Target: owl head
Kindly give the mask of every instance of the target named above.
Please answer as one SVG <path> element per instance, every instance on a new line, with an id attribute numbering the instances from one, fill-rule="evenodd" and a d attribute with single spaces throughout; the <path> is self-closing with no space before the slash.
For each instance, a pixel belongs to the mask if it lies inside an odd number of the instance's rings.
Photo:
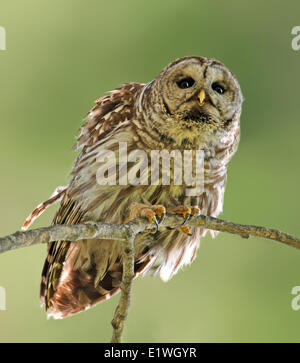
<path id="1" fill-rule="evenodd" d="M 147 105 L 146 110 L 152 109 L 151 122 L 151 126 L 159 129 L 162 134 L 174 140 L 179 144 L 181 140 L 195 140 L 200 139 L 207 141 L 218 137 L 228 130 L 235 121 L 239 120 L 243 98 L 239 84 L 233 74 L 220 62 L 216 60 L 207 58 L 193 56 L 178 59 L 173 62 L 163 69 L 156 79 L 146 85 L 144 94 L 142 95 Z M 149 112 L 144 118 L 150 117 Z"/>

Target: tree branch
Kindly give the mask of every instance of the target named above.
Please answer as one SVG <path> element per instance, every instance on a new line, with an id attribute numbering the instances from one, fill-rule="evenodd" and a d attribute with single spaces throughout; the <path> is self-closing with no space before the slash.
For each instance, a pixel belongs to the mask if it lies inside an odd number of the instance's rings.
<path id="1" fill-rule="evenodd" d="M 54 225 L 47 227 L 16 233 L 0 238 L 0 253 L 19 248 L 33 245 L 39 243 L 47 243 L 60 240 L 69 241 L 78 241 L 86 238 L 93 239 L 112 239 L 121 241 L 123 249 L 123 273 L 121 289 L 121 296 L 112 323 L 114 331 L 113 332 L 112 342 L 120 342 L 124 323 L 128 312 L 131 284 L 134 274 L 134 240 L 136 235 L 146 229 L 154 228 L 152 223 L 142 217 L 123 225 L 117 225 L 102 223 L 91 222 L 75 225 Z M 298 249 L 300 249 L 300 239 L 274 229 L 256 226 L 238 224 L 215 218 L 201 215 L 191 218 L 186 224 L 186 226 L 200 227 L 217 231 L 225 232 L 239 235 L 244 238 L 254 237 L 270 239 Z M 176 214 L 168 213 L 160 225 L 165 227 L 176 226 L 180 226 L 183 222 L 183 217 Z"/>
<path id="2" fill-rule="evenodd" d="M 90 222 L 74 225 L 55 225 L 23 232 L 19 232 L 0 238 L 0 253 L 19 248 L 34 245 L 40 243 L 46 243 L 60 240 L 69 241 L 77 241 L 87 238 L 104 239 L 125 240 L 131 236 L 135 237 L 136 234 L 146 229 L 154 228 L 152 223 L 143 218 L 139 218 L 124 225 L 118 225 L 103 223 Z M 254 237 L 270 239 L 290 246 L 295 248 L 300 249 L 300 239 L 279 231 L 279 230 L 256 226 L 239 224 L 226 221 L 221 219 L 200 215 L 190 219 L 185 225 L 204 228 L 239 235 L 244 238 Z M 161 224 L 161 226 L 180 226 L 184 218 L 176 214 L 168 213 Z"/>
<path id="3" fill-rule="evenodd" d="M 134 236 L 132 235 L 126 239 L 123 243 L 123 272 L 121 290 L 121 295 L 118 306 L 117 306 L 114 317 L 112 321 L 113 330 L 113 334 L 111 342 L 116 343 L 121 342 L 121 337 L 124 325 L 127 315 L 129 307 L 130 301 L 130 297 L 132 282 L 134 275 Z"/>

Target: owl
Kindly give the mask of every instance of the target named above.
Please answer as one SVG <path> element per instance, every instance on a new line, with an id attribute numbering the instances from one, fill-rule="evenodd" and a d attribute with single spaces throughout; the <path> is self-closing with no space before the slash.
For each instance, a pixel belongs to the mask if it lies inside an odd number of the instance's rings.
<path id="1" fill-rule="evenodd" d="M 122 224 L 138 217 L 147 217 L 156 228 L 137 234 L 134 244 L 134 274 L 157 273 L 166 282 L 185 264 L 189 264 L 195 259 L 201 238 L 207 233 L 205 229 L 190 227 L 167 228 L 158 226 L 166 211 L 181 214 L 185 219 L 198 213 L 216 217 L 222 210 L 228 163 L 237 149 L 240 133 L 240 117 L 243 98 L 239 84 L 233 74 L 219 61 L 197 56 L 191 56 L 178 59 L 166 66 L 153 81 L 146 83 L 128 83 L 95 101 L 96 105 L 88 113 L 78 133 L 75 148 L 80 150 L 72 169 L 70 182 L 67 186 L 58 188 L 51 198 L 37 207 L 22 226 L 25 230 L 52 202 L 61 201 L 52 224 L 76 224 L 90 221 Z M 48 244 L 47 254 L 42 273 L 40 296 L 48 316 L 64 318 L 87 309 L 119 292 L 122 278 L 122 249 L 118 240 L 85 239 L 78 242 L 57 241 Z M 98 183 L 97 174 L 101 163 L 98 156 L 101 150 L 107 150 L 120 157 L 120 143 L 127 146 L 127 151 L 141 150 L 149 156 L 153 150 L 202 151 L 204 175 L 202 191 L 197 195 L 187 195 L 185 182 L 178 186 L 171 176 L 169 185 L 162 183 L 142 183 L 134 185 L 126 183 Z M 112 158 L 119 165 L 108 168 L 110 173 L 120 176 L 120 158 Z M 127 172 L 132 171 L 135 164 L 128 162 Z"/>

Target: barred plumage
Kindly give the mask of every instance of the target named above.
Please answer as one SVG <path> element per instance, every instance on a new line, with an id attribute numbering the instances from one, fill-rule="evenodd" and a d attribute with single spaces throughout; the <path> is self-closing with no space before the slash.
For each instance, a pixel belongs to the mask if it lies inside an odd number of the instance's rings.
<path id="1" fill-rule="evenodd" d="M 200 57 L 185 57 L 177 60 L 165 68 L 154 81 L 147 84 L 129 83 L 96 101 L 96 106 L 86 115 L 85 122 L 79 131 L 75 148 L 83 148 L 74 164 L 72 171 L 72 179 L 65 189 L 60 190 L 60 195 L 51 199 L 38 207 L 33 213 L 34 218 L 57 198 L 62 198 L 60 207 L 53 220 L 53 224 L 73 224 L 92 220 L 120 224 L 130 219 L 133 204 L 175 206 L 184 205 L 199 206 L 201 213 L 215 217 L 222 211 L 227 165 L 236 150 L 239 139 L 239 122 L 241 110 L 242 96 L 238 83 L 230 71 L 218 61 Z M 48 253 L 43 270 L 41 288 L 41 302 L 45 304 L 48 315 L 58 318 L 62 318 L 86 309 L 108 298 L 119 291 L 122 277 L 122 254 L 118 241 L 104 240 L 84 240 L 80 242 L 70 242 L 58 241 L 48 245 Z M 128 152 L 139 149 L 150 155 L 151 150 L 204 150 L 204 189 L 199 196 L 186 196 L 185 191 L 186 185 L 175 185 L 172 177 L 170 185 L 98 185 L 97 180 L 97 171 L 99 167 L 97 156 L 101 149 L 113 151 L 118 157 L 118 147 L 121 142 L 126 142 Z M 171 230 L 162 228 L 156 233 L 140 233 L 135 240 L 135 275 L 149 271 L 158 272 L 163 280 L 168 280 L 177 272 L 180 267 L 193 261 L 199 246 L 200 238 L 207 231 L 193 229 L 189 237 L 179 229 Z M 192 86 L 182 89 L 178 86 L 178 80 L 193 79 Z M 224 95 L 219 94 L 211 88 L 217 82 L 225 91 Z M 197 96 L 202 88 L 205 93 L 205 102 L 198 103 Z M 128 164 L 128 171 L 133 170 L 133 164 Z M 26 228 L 31 222 L 30 218 L 26 222 Z"/>

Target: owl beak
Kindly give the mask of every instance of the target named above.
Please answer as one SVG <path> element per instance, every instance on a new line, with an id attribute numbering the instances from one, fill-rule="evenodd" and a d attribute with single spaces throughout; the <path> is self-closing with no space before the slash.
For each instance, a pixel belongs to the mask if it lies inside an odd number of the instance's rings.
<path id="1" fill-rule="evenodd" d="M 204 89 L 201 89 L 200 93 L 199 93 L 197 98 L 198 98 L 200 106 L 203 106 L 204 104 L 205 97 L 205 93 Z"/>

